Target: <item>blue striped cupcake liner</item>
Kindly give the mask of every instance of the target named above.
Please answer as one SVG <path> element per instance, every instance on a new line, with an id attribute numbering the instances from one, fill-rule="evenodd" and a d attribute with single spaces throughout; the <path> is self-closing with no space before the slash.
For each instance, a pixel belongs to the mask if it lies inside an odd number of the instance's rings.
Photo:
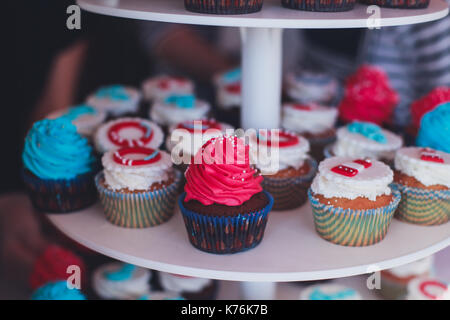
<path id="1" fill-rule="evenodd" d="M 262 241 L 268 218 L 269 213 L 273 205 L 273 198 L 269 193 L 264 192 L 269 200 L 269 204 L 261 210 L 253 212 L 238 214 L 235 216 L 210 216 L 191 211 L 185 208 L 183 204 L 186 194 L 185 192 L 180 196 L 178 201 L 185 224 L 190 243 L 196 248 L 205 252 L 217 254 L 229 254 L 246 251 L 255 247 Z"/>
<path id="2" fill-rule="evenodd" d="M 392 8 L 411 9 L 421 9 L 426 8 L 429 6 L 430 0 L 360 0 L 360 2 L 369 5 L 376 5 L 382 7 Z"/>
<path id="3" fill-rule="evenodd" d="M 338 245 L 359 247 L 372 245 L 377 243 L 384 239 L 388 230 L 396 209 L 401 199 L 401 194 L 394 185 L 391 185 L 392 192 L 394 199 L 389 205 L 374 209 L 361 210 L 349 209 L 344 209 L 331 205 L 327 205 L 322 203 L 312 195 L 311 189 L 309 189 L 308 194 L 312 208 L 315 226 L 316 230 L 320 237 L 328 241 Z"/>
<path id="4" fill-rule="evenodd" d="M 177 197 L 180 193 L 179 188 L 181 177 L 181 173 L 174 170 L 175 174 L 175 179 L 173 183 L 158 190 L 152 191 L 136 191 L 128 193 L 111 190 L 105 187 L 102 183 L 104 180 L 104 175 L 101 171 L 95 178 L 95 182 L 105 214 L 107 220 L 113 224 L 121 227 L 130 228 L 146 228 L 159 225 L 167 221 L 173 216 Z"/>
<path id="5" fill-rule="evenodd" d="M 353 9 L 356 2 L 356 0 L 313 0 L 315 1 L 307 0 L 281 0 L 282 6 L 287 8 L 306 11 L 327 12 L 335 12 L 348 11 Z"/>
<path id="6" fill-rule="evenodd" d="M 402 194 L 402 199 L 395 214 L 395 218 L 410 223 L 429 226 L 434 225 L 440 225 L 446 223 L 450 220 L 450 189 L 444 190 L 432 190 L 405 186 L 399 183 L 395 183 L 396 186 Z"/>
<path id="7" fill-rule="evenodd" d="M 48 213 L 68 213 L 80 210 L 90 206 L 97 200 L 97 195 L 94 183 L 94 172 L 87 173 L 76 177 L 72 179 L 43 179 L 39 178 L 24 168 L 22 171 L 22 177 L 33 205 L 37 210 Z"/>
<path id="8" fill-rule="evenodd" d="M 317 171 L 317 163 L 314 159 L 310 158 L 305 161 L 307 161 L 311 169 L 306 175 L 297 177 L 283 178 L 276 178 L 269 175 L 264 177 L 262 184 L 261 184 L 264 190 L 271 194 L 274 199 L 273 210 L 287 210 L 297 208 L 304 204 L 307 200 L 307 191 Z"/>

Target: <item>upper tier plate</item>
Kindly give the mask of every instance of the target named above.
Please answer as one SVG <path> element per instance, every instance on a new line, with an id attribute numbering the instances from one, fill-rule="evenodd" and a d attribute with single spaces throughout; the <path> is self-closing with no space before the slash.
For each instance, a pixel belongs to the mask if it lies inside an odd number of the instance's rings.
<path id="1" fill-rule="evenodd" d="M 376 268 L 385 269 L 408 263 L 428 256 L 450 245 L 450 223 L 440 226 L 426 227 L 404 223 L 394 219 L 385 239 L 377 245 L 357 248 L 335 245 L 322 239 L 315 233 L 310 204 L 299 209 L 283 212 L 271 212 L 264 238 L 260 245 L 249 251 L 232 255 L 217 255 L 205 253 L 194 248 L 189 242 L 181 214 L 178 210 L 174 217 L 163 225 L 146 229 L 128 229 L 115 226 L 106 221 L 99 204 L 77 213 L 57 215 L 47 215 L 52 223 L 71 238 L 96 251 L 119 260 L 152 269 L 191 276 L 215 279 L 243 281 L 283 281 L 329 279 L 373 272 Z"/>
<path id="2" fill-rule="evenodd" d="M 101 14 L 127 18 L 165 22 L 204 25 L 246 27 L 293 28 L 366 28 L 373 13 L 367 13 L 367 6 L 358 3 L 353 11 L 337 13 L 321 13 L 292 10 L 281 7 L 280 0 L 265 0 L 262 11 L 254 14 L 234 15 L 229 16 L 191 13 L 185 10 L 183 0 L 77 0 L 78 4 L 85 10 Z M 448 8 L 444 0 L 431 0 L 431 4 L 427 9 L 417 10 L 391 9 L 381 8 L 380 21 L 380 26 L 392 26 L 414 24 L 440 19 L 448 15 Z"/>

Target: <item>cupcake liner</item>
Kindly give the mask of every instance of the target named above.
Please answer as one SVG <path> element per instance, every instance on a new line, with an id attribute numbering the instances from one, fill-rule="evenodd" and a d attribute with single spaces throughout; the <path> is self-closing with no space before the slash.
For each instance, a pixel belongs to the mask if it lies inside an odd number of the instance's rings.
<path id="1" fill-rule="evenodd" d="M 336 136 L 334 135 L 329 137 L 323 138 L 308 138 L 310 145 L 311 150 L 310 151 L 311 156 L 319 162 L 323 160 L 326 156 L 325 155 L 325 150 L 328 146 L 333 144 L 336 140 Z"/>
<path id="2" fill-rule="evenodd" d="M 183 204 L 186 194 L 185 192 L 180 196 L 178 201 L 185 224 L 189 240 L 194 247 L 205 252 L 217 254 L 230 254 L 245 251 L 255 247 L 262 241 L 269 214 L 273 205 L 273 198 L 269 193 L 264 192 L 269 200 L 269 204 L 261 210 L 249 213 L 244 213 L 233 216 L 209 216 L 191 211 L 185 208 Z"/>
<path id="3" fill-rule="evenodd" d="M 432 190 L 410 187 L 395 183 L 396 186 L 402 194 L 402 199 L 395 214 L 395 218 L 407 222 L 420 225 L 428 225 L 426 226 L 444 224 L 450 220 L 450 190 Z"/>
<path id="4" fill-rule="evenodd" d="M 426 8 L 429 6 L 430 0 L 360 0 L 362 3 L 370 5 L 377 5 L 381 7 L 395 8 L 410 9 L 417 9 Z"/>
<path id="5" fill-rule="evenodd" d="M 308 194 L 312 207 L 316 231 L 324 239 L 333 243 L 345 246 L 352 246 L 359 247 L 372 245 L 381 241 L 385 236 L 393 217 L 395 210 L 400 202 L 401 196 L 400 192 L 392 185 L 392 193 L 395 199 L 388 205 L 380 208 L 363 210 L 348 209 L 344 209 L 320 203 L 312 194 L 311 188 L 309 189 Z"/>
<path id="6" fill-rule="evenodd" d="M 72 179 L 41 179 L 36 176 L 27 170 L 23 169 L 22 176 L 33 205 L 37 210 L 49 213 L 68 213 L 83 209 L 95 203 L 97 196 L 94 183 L 94 172 L 80 175 Z"/>
<path id="7" fill-rule="evenodd" d="M 298 177 L 282 178 L 274 178 L 270 176 L 265 176 L 262 185 L 263 189 L 271 194 L 274 199 L 273 210 L 287 210 L 299 207 L 307 201 L 307 191 L 310 186 L 311 182 L 315 175 L 317 170 L 317 162 L 311 158 L 307 160 L 311 168 L 309 172 L 306 175 Z"/>
<path id="8" fill-rule="evenodd" d="M 101 182 L 105 178 L 102 171 L 95 177 L 95 182 L 107 220 L 113 224 L 121 227 L 130 228 L 145 228 L 159 225 L 169 220 L 173 216 L 177 196 L 179 195 L 179 187 L 181 179 L 181 173 L 175 170 L 175 181 L 170 185 L 154 191 L 137 191 L 130 193 L 124 193 L 117 191 L 111 190 L 103 186 Z"/>
<path id="9" fill-rule="evenodd" d="M 220 14 L 243 14 L 256 12 L 261 10 L 263 4 L 263 0 L 241 0 L 237 1 L 221 0 L 184 0 L 186 10 L 199 13 Z"/>
<path id="10" fill-rule="evenodd" d="M 292 9 L 308 11 L 327 12 L 333 12 L 348 11 L 353 9 L 356 2 L 356 0 L 281 0 L 282 6 L 288 8 Z"/>

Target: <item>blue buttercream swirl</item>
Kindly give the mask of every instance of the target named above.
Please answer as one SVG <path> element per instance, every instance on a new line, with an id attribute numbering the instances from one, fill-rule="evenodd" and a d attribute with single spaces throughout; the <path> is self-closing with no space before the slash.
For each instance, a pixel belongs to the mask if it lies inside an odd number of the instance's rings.
<path id="1" fill-rule="evenodd" d="M 377 142 L 382 144 L 386 144 L 387 143 L 387 139 L 381 128 L 377 125 L 372 123 L 366 122 L 361 122 L 355 121 L 348 125 L 347 128 L 349 132 L 356 133 L 360 134 L 369 139 Z"/>
<path id="2" fill-rule="evenodd" d="M 125 101 L 130 99 L 130 96 L 127 91 L 125 87 L 120 85 L 110 85 L 112 86 L 103 87 L 98 90 L 95 94 L 96 97 L 105 99 L 109 99 L 115 101 Z"/>
<path id="3" fill-rule="evenodd" d="M 172 104 L 179 108 L 187 109 L 191 109 L 195 107 L 195 105 L 196 99 L 194 95 L 171 95 L 165 99 L 165 103 L 168 104 Z"/>
<path id="4" fill-rule="evenodd" d="M 433 110 L 425 114 L 422 118 L 419 131 L 416 142 L 417 145 L 423 147 L 427 147 L 445 152 L 450 153 L 450 102 L 448 102 L 438 106 Z"/>
<path id="5" fill-rule="evenodd" d="M 82 294 L 80 290 L 73 288 L 72 289 L 67 287 L 67 281 L 63 280 L 64 281 L 51 282 L 44 285 L 38 288 L 31 296 L 31 300 L 86 300 L 86 297 Z"/>
<path id="6" fill-rule="evenodd" d="M 347 289 L 330 294 L 323 292 L 318 288 L 315 288 L 311 293 L 309 297 L 311 301 L 312 300 L 341 300 L 346 299 L 355 295 L 356 294 L 355 290 L 351 289 Z"/>
<path id="7" fill-rule="evenodd" d="M 225 83 L 233 83 L 241 81 L 241 68 L 236 68 L 227 72 L 222 75 L 222 79 L 223 79 Z"/>
<path id="8" fill-rule="evenodd" d="M 93 107 L 86 105 L 80 105 L 69 108 L 66 113 L 65 113 L 60 117 L 64 117 L 72 121 L 76 120 L 78 118 L 83 115 L 91 114 L 93 115 L 97 113 L 97 112 Z"/>
<path id="9" fill-rule="evenodd" d="M 41 179 L 72 179 L 79 175 L 87 173 L 92 170 L 95 160 L 92 147 L 88 144 L 88 140 L 77 133 L 76 127 L 72 124 L 70 120 L 64 117 L 62 117 L 52 120 L 46 119 L 36 122 L 29 132 L 25 140 L 25 144 L 22 156 L 24 167 Z"/>
<path id="10" fill-rule="evenodd" d="M 136 266 L 135 266 L 131 264 L 122 264 L 121 267 L 116 270 L 110 271 L 105 271 L 103 275 L 107 279 L 111 281 L 124 281 L 132 278 L 135 270 L 136 270 Z"/>

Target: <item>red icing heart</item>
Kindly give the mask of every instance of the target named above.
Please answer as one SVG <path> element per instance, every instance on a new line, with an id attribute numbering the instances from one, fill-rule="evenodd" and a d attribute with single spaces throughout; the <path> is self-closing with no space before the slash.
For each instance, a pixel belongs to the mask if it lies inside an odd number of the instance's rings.
<path id="1" fill-rule="evenodd" d="M 149 164 L 154 163 L 160 160 L 161 156 L 160 151 L 149 148 L 135 147 L 131 147 L 129 148 L 123 148 L 115 152 L 113 158 L 116 163 L 123 165 L 132 166 L 145 165 Z M 129 154 L 141 154 L 145 157 L 141 159 L 130 159 L 125 157 Z"/>
<path id="2" fill-rule="evenodd" d="M 279 147 L 287 147 L 295 145 L 299 143 L 299 137 L 295 134 L 280 130 L 279 133 Z M 272 146 L 272 136 L 271 131 L 267 131 L 267 140 L 263 140 L 266 141 L 268 147 Z M 258 139 L 258 143 L 262 142 L 261 141 L 259 136 Z"/>
<path id="3" fill-rule="evenodd" d="M 427 288 L 430 287 L 436 287 L 441 288 L 445 290 L 447 290 L 447 286 L 439 282 L 435 281 L 426 281 L 422 283 L 421 282 L 419 289 L 424 295 L 432 299 L 437 299 L 438 297 L 434 295 L 427 291 Z"/>
<path id="4" fill-rule="evenodd" d="M 444 163 L 444 159 L 437 154 L 436 151 L 431 149 L 426 148 L 421 150 L 421 154 L 420 159 L 424 161 L 440 163 Z"/>
<path id="5" fill-rule="evenodd" d="M 143 146 L 151 141 L 153 137 L 153 131 L 144 125 L 140 122 L 136 121 L 128 121 L 124 122 L 120 122 L 110 127 L 108 133 L 108 137 L 111 142 L 118 146 L 122 147 L 126 147 Z M 138 129 L 142 132 L 143 136 L 139 139 L 133 140 L 124 139 L 120 137 L 120 131 L 127 128 L 134 128 Z"/>
<path id="6" fill-rule="evenodd" d="M 196 128 L 194 123 L 197 122 L 201 122 L 201 132 L 203 133 L 207 131 L 209 129 L 216 129 L 220 130 L 221 128 L 220 124 L 214 120 L 196 120 L 194 121 L 188 121 L 181 123 L 177 125 L 177 129 L 185 129 L 192 133 L 194 133 Z"/>

